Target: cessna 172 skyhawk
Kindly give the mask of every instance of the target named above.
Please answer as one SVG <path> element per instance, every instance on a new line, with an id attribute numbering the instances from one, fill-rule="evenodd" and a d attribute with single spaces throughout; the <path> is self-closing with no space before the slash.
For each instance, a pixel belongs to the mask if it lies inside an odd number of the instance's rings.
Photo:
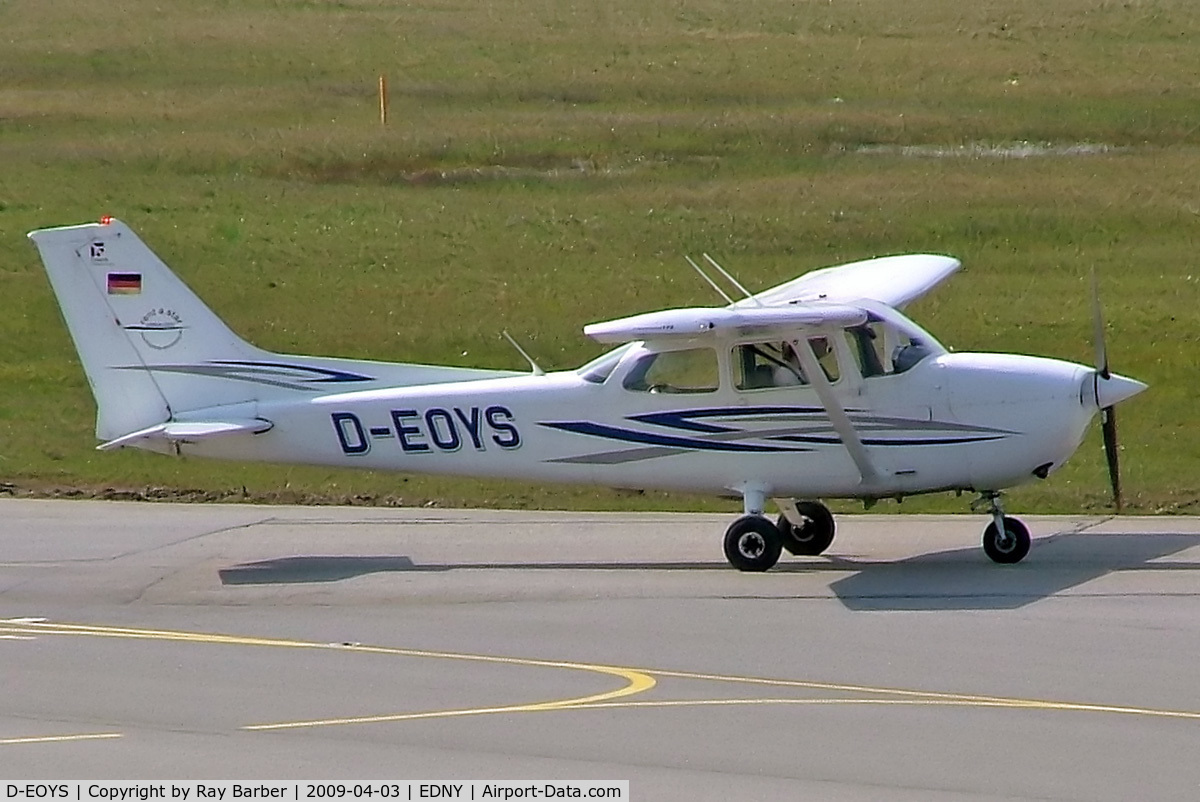
<path id="1" fill-rule="evenodd" d="M 797 555 L 819 555 L 833 540 L 835 520 L 818 498 L 878 499 L 939 491 L 974 491 L 992 519 L 983 536 L 984 550 L 995 562 L 1016 563 L 1031 547 L 1028 529 L 1001 509 L 1000 490 L 1051 474 L 1077 449 L 1094 414 L 1103 410 L 1111 476 L 1119 503 L 1113 405 L 1145 389 L 1143 383 L 1108 372 L 1097 305 L 1097 367 L 1011 354 L 952 353 L 899 311 L 959 268 L 957 259 L 930 255 L 890 256 L 819 270 L 752 296 L 725 271 L 720 273 L 748 297 L 718 307 L 669 309 L 585 326 L 584 334 L 616 348 L 577 370 L 532 373 L 279 355 L 253 347 L 227 328 L 125 224 L 108 217 L 99 223 L 32 231 L 97 402 L 99 450 L 127 447 L 219 458 L 585 483 L 741 496 L 745 510 L 723 537 L 729 563 L 746 572 L 770 569 L 785 549 Z M 777 523 L 764 515 L 769 498 L 782 511 Z"/>

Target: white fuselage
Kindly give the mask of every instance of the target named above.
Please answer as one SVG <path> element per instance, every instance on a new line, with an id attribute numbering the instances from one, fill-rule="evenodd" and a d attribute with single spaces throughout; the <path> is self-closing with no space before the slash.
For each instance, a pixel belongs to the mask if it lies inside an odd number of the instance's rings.
<path id="1" fill-rule="evenodd" d="M 935 353 L 904 373 L 864 378 L 846 371 L 833 386 L 878 472 L 875 483 L 867 484 L 835 431 L 813 388 L 804 386 L 737 390 L 730 381 L 707 393 L 635 392 L 622 384 L 644 349 L 635 344 L 603 382 L 588 381 L 575 371 L 325 395 L 303 400 L 260 403 L 254 413 L 274 424 L 262 435 L 182 446 L 184 452 L 216 457 L 307 463 L 420 473 L 453 474 L 725 494 L 753 482 L 775 497 L 886 497 L 949 489 L 993 490 L 1025 482 L 1059 467 L 1077 448 L 1096 409 L 1083 390 L 1093 371 L 1080 365 L 1032 356 Z"/>
<path id="2" fill-rule="evenodd" d="M 125 224 L 107 217 L 100 222 L 31 231 L 97 401 L 97 435 L 104 449 L 131 447 L 222 458 L 659 489 L 741 496 L 750 518 L 761 518 L 765 499 L 773 497 L 793 527 L 819 524 L 789 501 L 827 497 L 878 498 L 952 489 L 977 489 L 990 501 L 998 560 L 1014 561 L 996 491 L 1055 471 L 1077 448 L 1093 415 L 1146 388 L 1142 383 L 1109 374 L 1100 344 L 1097 368 L 1028 356 L 951 353 L 899 311 L 959 268 L 958 259 L 926 254 L 890 256 L 818 270 L 754 295 L 720 307 L 674 308 L 591 324 L 584 331 L 601 343 L 622 346 L 577 370 L 547 375 L 285 355 L 264 351 L 239 338 Z M 764 570 L 777 532 L 754 520 L 727 533 L 726 555 L 741 568 Z M 1105 429 L 1115 487 L 1115 428 Z"/>

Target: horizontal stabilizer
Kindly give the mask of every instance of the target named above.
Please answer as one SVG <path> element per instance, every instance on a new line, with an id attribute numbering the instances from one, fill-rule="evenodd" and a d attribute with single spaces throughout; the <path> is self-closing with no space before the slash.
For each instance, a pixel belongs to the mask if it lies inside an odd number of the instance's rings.
<path id="1" fill-rule="evenodd" d="M 104 443 L 98 446 L 98 450 L 106 451 L 137 444 L 142 441 L 155 440 L 168 442 L 193 441 L 238 435 L 257 434 L 270 430 L 274 424 L 264 419 L 239 419 L 219 421 L 171 421 L 143 429 Z"/>
<path id="2" fill-rule="evenodd" d="M 663 310 L 584 326 L 584 334 L 599 342 L 611 344 L 642 340 L 689 339 L 724 337 L 787 335 L 798 330 L 859 325 L 868 319 L 867 311 L 853 306 L 824 303 L 776 307 L 688 308 Z"/>

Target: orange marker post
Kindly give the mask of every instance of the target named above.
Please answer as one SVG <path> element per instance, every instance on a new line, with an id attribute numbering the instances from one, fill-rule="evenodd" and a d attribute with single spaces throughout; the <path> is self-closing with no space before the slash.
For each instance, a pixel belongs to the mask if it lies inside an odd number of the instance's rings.
<path id="1" fill-rule="evenodd" d="M 381 125 L 386 126 L 388 115 L 388 101 L 387 80 L 385 75 L 381 74 L 378 80 L 379 108 L 380 118 Z"/>

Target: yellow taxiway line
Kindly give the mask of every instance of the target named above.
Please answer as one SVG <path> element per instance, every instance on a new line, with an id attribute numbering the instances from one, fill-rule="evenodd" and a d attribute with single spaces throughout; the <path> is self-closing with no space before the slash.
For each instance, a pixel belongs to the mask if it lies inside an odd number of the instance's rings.
<path id="1" fill-rule="evenodd" d="M 0 745 L 33 744 L 42 743 L 69 742 L 89 740 L 114 739 L 123 737 L 121 733 L 95 733 L 91 734 L 82 734 L 51 736 L 35 736 L 8 738 L 0 738 Z"/>
<path id="2" fill-rule="evenodd" d="M 321 643 L 309 641 L 162 630 L 56 623 L 24 619 L 0 622 L 0 632 L 19 635 L 71 635 L 301 649 L 329 649 L 356 653 L 467 661 L 504 665 L 585 671 L 620 678 L 625 684 L 614 690 L 579 697 L 509 705 L 254 724 L 240 727 L 250 732 L 461 717 L 477 715 L 593 709 L 759 705 L 811 705 L 946 706 L 1043 710 L 1101 713 L 1166 718 L 1200 720 L 1200 712 L 1115 705 L 953 693 L 867 685 L 779 679 L 496 656 L 354 644 Z M 660 678 L 667 678 L 858 695 L 858 697 L 818 698 L 733 698 L 642 701 L 628 698 L 653 689 Z M 120 736 L 117 733 L 88 736 L 63 736 L 60 740 Z M 0 743 L 28 742 L 21 738 Z"/>
<path id="3" fill-rule="evenodd" d="M 344 644 L 176 631 L 43 622 L 24 622 L 8 628 L 0 624 L 0 631 L 16 634 L 69 635 L 285 648 L 334 650 L 358 653 L 468 661 L 527 667 L 554 668 L 598 673 L 624 679 L 626 684 L 614 690 L 578 697 L 495 707 L 289 722 L 244 726 L 243 730 L 269 730 L 445 717 L 511 712 L 531 712 L 585 706 L 641 693 L 655 687 L 656 680 L 644 672 L 622 667 L 564 661 L 556 661 L 386 647 L 348 643 Z"/>

